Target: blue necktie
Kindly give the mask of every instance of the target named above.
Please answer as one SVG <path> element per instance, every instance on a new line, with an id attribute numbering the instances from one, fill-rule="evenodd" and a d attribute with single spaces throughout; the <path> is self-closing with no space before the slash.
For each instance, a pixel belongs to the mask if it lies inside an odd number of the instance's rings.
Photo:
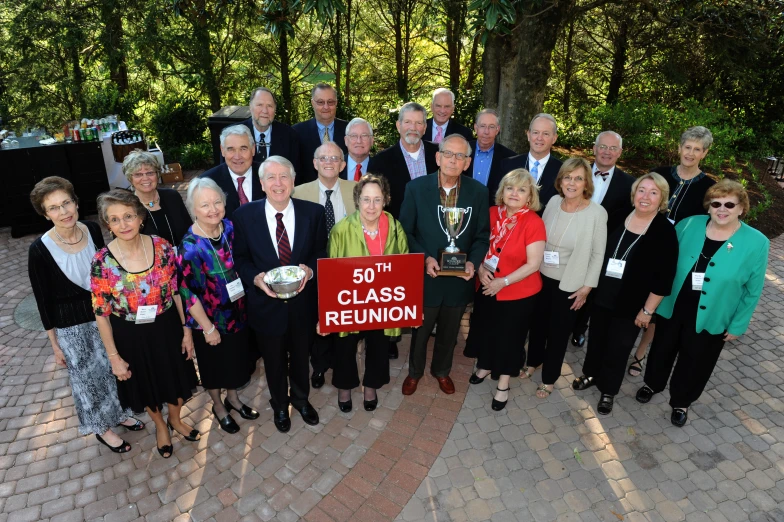
<path id="1" fill-rule="evenodd" d="M 530 171 L 530 172 L 536 181 L 540 180 L 539 179 L 539 173 L 538 168 L 540 164 L 539 160 L 535 161 L 533 167 Z"/>

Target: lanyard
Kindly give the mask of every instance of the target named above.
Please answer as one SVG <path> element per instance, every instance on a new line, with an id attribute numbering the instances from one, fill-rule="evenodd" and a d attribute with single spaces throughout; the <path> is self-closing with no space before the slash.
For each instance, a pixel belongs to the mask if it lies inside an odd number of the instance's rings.
<path id="1" fill-rule="evenodd" d="M 221 275 L 226 283 L 228 283 L 228 279 L 226 278 L 224 269 L 223 268 L 224 263 L 212 244 L 211 238 L 207 236 L 203 229 L 196 222 L 196 225 L 201 232 L 205 234 L 205 238 L 210 246 L 218 262 L 218 267 L 220 271 Z M 220 234 L 221 246 L 225 244 L 229 252 L 229 258 L 233 265 L 233 255 L 230 244 L 226 241 L 221 223 L 221 230 Z"/>
<path id="2" fill-rule="evenodd" d="M 170 225 L 169 222 L 168 218 L 164 210 L 164 216 L 168 227 L 170 232 L 170 234 L 172 241 L 173 247 L 175 240 L 174 235 Z M 147 209 L 148 213 L 152 220 L 156 228 L 156 230 L 159 230 L 157 223 L 152 213 L 149 209 Z"/>
<path id="3" fill-rule="evenodd" d="M 122 264 L 121 266 L 126 273 L 130 273 L 125 267 L 126 262 L 121 248 L 119 242 L 117 244 L 117 248 L 121 258 Z M 130 280 L 128 282 L 130 283 L 134 291 L 137 296 L 137 310 L 140 305 L 138 304 L 142 299 L 134 282 Z M 141 242 L 144 254 L 145 259 L 145 263 L 149 266 L 150 264 L 147 258 L 147 254 L 146 249 L 143 238 L 139 235 Z"/>
<path id="4" fill-rule="evenodd" d="M 645 235 L 653 220 L 653 218 L 646 226 L 644 230 L 632 243 L 627 249 L 623 255 L 620 259 L 625 260 L 631 250 L 643 235 Z M 617 254 L 621 244 L 625 235 L 626 230 L 631 218 L 631 216 L 627 217 L 622 235 L 619 241 L 613 254 L 612 259 L 617 259 Z"/>

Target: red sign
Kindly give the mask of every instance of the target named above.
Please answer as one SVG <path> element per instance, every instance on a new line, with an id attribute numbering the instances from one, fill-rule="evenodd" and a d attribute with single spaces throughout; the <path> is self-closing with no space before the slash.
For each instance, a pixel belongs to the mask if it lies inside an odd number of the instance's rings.
<path id="1" fill-rule="evenodd" d="M 320 329 L 321 333 L 345 332 L 421 326 L 423 309 L 424 253 L 343 258 L 318 259 L 318 296 Z"/>

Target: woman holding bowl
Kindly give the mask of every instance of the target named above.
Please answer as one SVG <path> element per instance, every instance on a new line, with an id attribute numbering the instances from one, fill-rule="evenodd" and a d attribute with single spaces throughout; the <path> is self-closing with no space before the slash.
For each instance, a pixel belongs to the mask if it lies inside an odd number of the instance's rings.
<path id="1" fill-rule="evenodd" d="M 232 249 L 234 230 L 231 221 L 224 219 L 225 213 L 226 195 L 211 178 L 195 178 L 190 183 L 185 204 L 194 218 L 194 223 L 184 237 L 180 246 L 178 258 L 180 293 L 186 312 L 186 326 L 198 333 L 193 337 L 202 383 L 213 401 L 212 411 L 224 431 L 235 434 L 240 428 L 229 413 L 234 408 L 244 419 L 256 419 L 260 414 L 241 402 L 236 390 L 248 382 L 251 374 L 245 291 L 235 270 Z M 226 398 L 223 403 L 220 397 L 221 389 L 226 389 Z"/>
<path id="2" fill-rule="evenodd" d="M 173 247 L 164 238 L 140 234 L 145 209 L 137 197 L 125 189 L 115 189 L 98 197 L 98 215 L 116 239 L 95 254 L 91 270 L 92 304 L 101 337 L 114 374 L 118 381 L 118 395 L 123 406 L 138 412 L 146 409 L 156 426 L 157 445 L 160 455 L 167 459 L 173 452 L 169 428 L 173 428 L 191 442 L 199 440 L 199 432 L 183 422 L 180 413 L 183 402 L 191 396 L 197 382 L 193 361 L 193 344 L 190 328 L 186 328 L 181 300 L 178 293 L 176 261 Z M 163 421 L 162 404 L 168 403 L 168 421 Z"/>
<path id="3" fill-rule="evenodd" d="M 535 297 L 543 287 L 539 270 L 545 246 L 546 234 L 544 221 L 535 213 L 541 208 L 535 181 L 526 169 L 516 169 L 503 176 L 495 197 L 496 205 L 490 208 L 490 248 L 478 272 L 478 285 L 474 301 L 474 310 L 464 355 L 477 358 L 477 369 L 468 382 L 479 385 L 489 374 L 499 381 L 491 404 L 493 411 L 503 410 L 508 400 L 510 375 L 519 373 L 521 353 L 524 349 L 523 343 L 509 342 L 528 330 L 535 304 Z"/>
<path id="4" fill-rule="evenodd" d="M 81 434 L 95 433 L 96 439 L 117 454 L 131 451 L 131 446 L 110 429 L 119 424 L 132 431 L 141 431 L 145 424 L 130 416 L 130 410 L 123 407 L 118 399 L 116 382 L 97 327 L 91 305 L 90 282 L 90 265 L 96 250 L 105 246 L 99 225 L 93 222 L 79 221 L 78 202 L 72 183 L 64 178 L 53 176 L 45 178 L 36 184 L 30 196 L 31 203 L 37 212 L 51 222 L 54 227 L 32 243 L 29 250 L 28 273 L 40 316 L 54 353 L 56 365 L 67 367 L 75 409 L 79 422 L 79 430 Z"/>
<path id="5" fill-rule="evenodd" d="M 739 220 L 751 208 L 745 187 L 736 182 L 724 179 L 709 188 L 705 195 L 704 207 L 710 215 L 693 216 L 678 223 L 676 230 L 680 249 L 672 291 L 657 308 L 658 325 L 644 379 L 645 385 L 637 392 L 636 399 L 643 404 L 649 402 L 653 395 L 663 390 L 670 380 L 670 405 L 673 409 L 671 419 L 673 425 L 681 427 L 687 422 L 688 407 L 700 397 L 706 386 L 726 342 L 735 340 L 745 333 L 762 292 L 768 259 L 769 241 L 762 233 Z"/>

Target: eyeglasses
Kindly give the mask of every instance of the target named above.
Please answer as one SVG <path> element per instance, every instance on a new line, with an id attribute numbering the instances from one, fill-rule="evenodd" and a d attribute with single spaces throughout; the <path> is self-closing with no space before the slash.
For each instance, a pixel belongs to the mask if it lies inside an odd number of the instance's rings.
<path id="1" fill-rule="evenodd" d="M 361 197 L 360 200 L 361 204 L 368 206 L 372 203 L 376 206 L 381 206 L 383 203 L 383 198 L 377 198 Z"/>
<path id="2" fill-rule="evenodd" d="M 730 202 L 726 202 L 712 201 L 710 204 L 711 207 L 715 209 L 720 209 L 723 205 L 726 209 L 730 210 L 734 209 L 738 204 Z"/>
<path id="3" fill-rule="evenodd" d="M 444 157 L 448 159 L 452 158 L 453 156 L 458 160 L 462 160 L 469 156 L 463 153 L 456 153 L 452 151 L 448 150 L 443 150 L 445 151 L 440 151 L 440 154 Z"/>
<path id="4" fill-rule="evenodd" d="M 61 205 L 53 205 L 46 208 L 46 212 L 49 214 L 59 213 L 60 209 L 65 212 L 72 210 L 75 204 L 74 200 L 69 199 L 64 201 Z"/>
<path id="5" fill-rule="evenodd" d="M 330 100 L 314 100 L 314 102 L 317 106 L 322 107 L 326 105 L 329 107 L 335 107 L 337 104 L 337 100 L 332 99 Z"/>
<path id="6" fill-rule="evenodd" d="M 324 163 L 329 162 L 337 162 L 342 161 L 342 158 L 338 156 L 319 156 L 318 158 L 320 162 Z"/>
<path id="7" fill-rule="evenodd" d="M 491 132 L 496 130 L 499 128 L 498 126 L 493 124 L 487 125 L 482 124 L 484 125 L 479 125 L 478 128 L 480 130 L 487 130 L 491 131 Z"/>
<path id="8" fill-rule="evenodd" d="M 135 179 L 140 179 L 144 177 L 156 177 L 157 179 L 157 172 L 153 171 L 148 171 L 144 172 L 136 172 L 131 175 Z"/>
<path id="9" fill-rule="evenodd" d="M 108 220 L 109 227 L 115 227 L 119 225 L 122 220 L 126 223 L 131 223 L 139 216 L 136 214 L 126 214 L 121 218 L 113 217 Z"/>
<path id="10" fill-rule="evenodd" d="M 616 152 L 622 149 L 618 146 L 608 146 L 604 144 L 597 144 L 596 147 L 600 150 L 604 151 L 609 150 L 612 152 Z"/>
<path id="11" fill-rule="evenodd" d="M 568 182 L 573 182 L 577 183 L 585 181 L 583 180 L 585 179 L 581 176 L 577 176 L 573 177 L 567 175 L 562 178 L 563 182 L 570 183 Z"/>
<path id="12" fill-rule="evenodd" d="M 364 133 L 362 134 L 348 134 L 347 136 L 351 141 L 364 140 L 362 141 L 371 139 L 371 134 Z"/>

